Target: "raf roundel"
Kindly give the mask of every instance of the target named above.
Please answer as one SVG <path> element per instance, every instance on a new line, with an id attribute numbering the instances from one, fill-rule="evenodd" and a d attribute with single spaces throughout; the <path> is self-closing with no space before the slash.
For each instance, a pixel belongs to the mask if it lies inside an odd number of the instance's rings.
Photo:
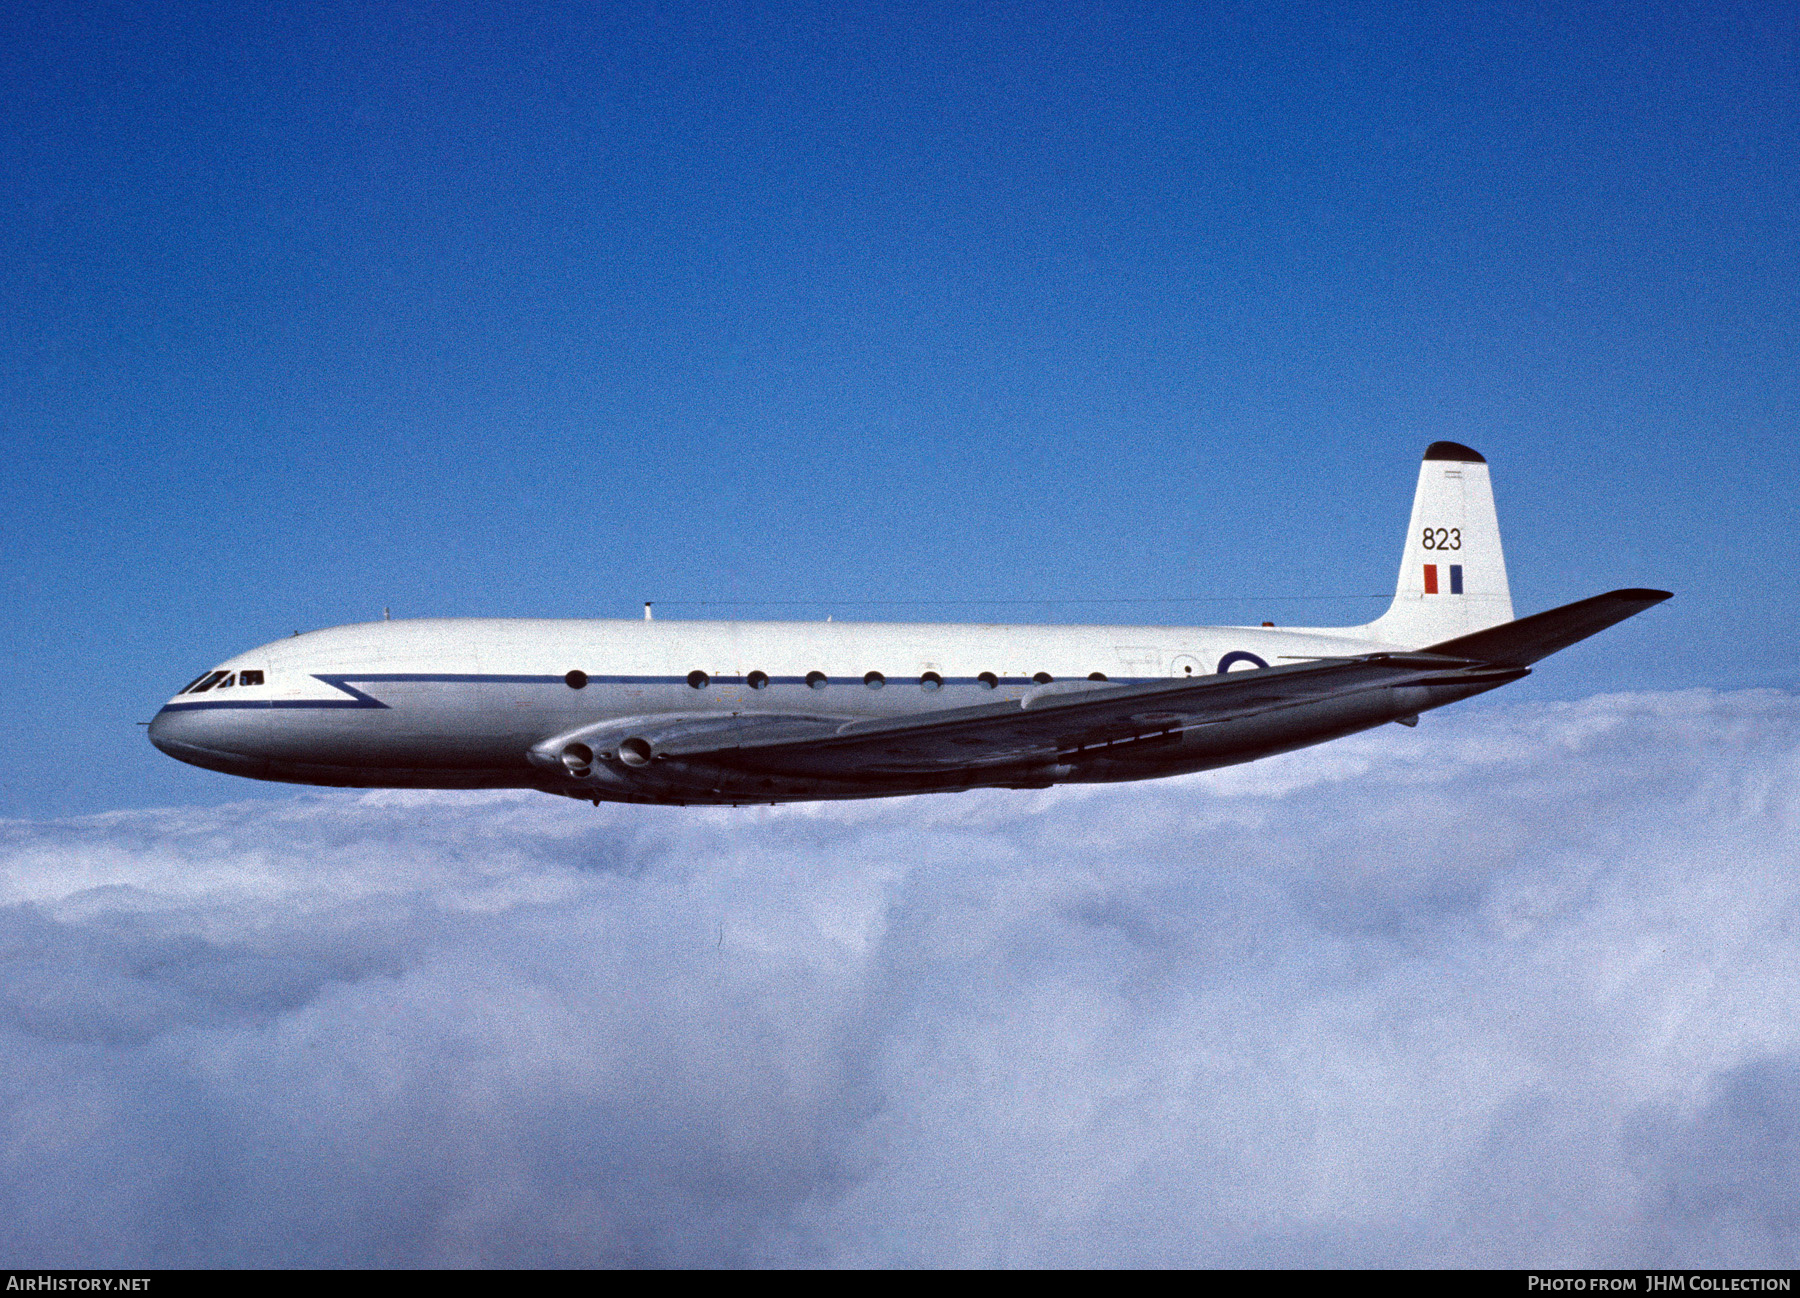
<path id="1" fill-rule="evenodd" d="M 1267 668 L 1269 664 L 1256 654 L 1245 651 L 1233 651 L 1222 656 L 1218 663 L 1217 674 L 1226 674 L 1239 664 L 1247 664 L 1255 668 Z"/>

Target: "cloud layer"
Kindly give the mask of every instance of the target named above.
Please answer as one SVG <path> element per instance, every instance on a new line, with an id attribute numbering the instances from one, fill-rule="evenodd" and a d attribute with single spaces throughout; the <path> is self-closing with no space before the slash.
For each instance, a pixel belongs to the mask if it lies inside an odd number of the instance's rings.
<path id="1" fill-rule="evenodd" d="M 1142 785 L 739 810 L 590 807 L 530 794 L 299 794 L 290 801 L 0 824 L 0 1252 L 19 1265 L 923 1264 L 928 1265 L 1796 1265 L 1800 1253 L 1800 797 L 1800 701 L 1785 694 L 1695 692 L 1456 712 L 1232 771 Z"/>

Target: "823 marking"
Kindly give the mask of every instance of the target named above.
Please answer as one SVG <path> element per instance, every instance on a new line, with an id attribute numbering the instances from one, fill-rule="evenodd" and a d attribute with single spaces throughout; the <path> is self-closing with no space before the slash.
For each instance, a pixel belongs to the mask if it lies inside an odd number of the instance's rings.
<path id="1" fill-rule="evenodd" d="M 1437 528 L 1425 527 L 1422 534 L 1422 545 L 1425 550 L 1461 550 L 1460 528 Z"/>

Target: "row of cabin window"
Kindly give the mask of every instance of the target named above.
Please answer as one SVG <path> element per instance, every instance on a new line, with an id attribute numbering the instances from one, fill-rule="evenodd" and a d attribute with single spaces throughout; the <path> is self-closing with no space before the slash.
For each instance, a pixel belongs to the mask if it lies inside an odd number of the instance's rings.
<path id="1" fill-rule="evenodd" d="M 229 688 L 235 685 L 264 685 L 264 672 L 259 670 L 245 670 L 237 673 L 216 671 L 204 673 L 181 690 L 178 694 L 198 694 L 217 688 Z"/>
<path id="2" fill-rule="evenodd" d="M 942 675 L 928 670 L 920 676 L 918 683 L 925 691 L 937 691 L 944 683 Z M 752 690 L 762 690 L 770 684 L 769 675 L 759 670 L 750 672 L 744 681 Z M 706 688 L 712 680 L 704 671 L 696 670 L 689 673 L 686 679 L 689 686 L 697 690 Z M 823 689 L 831 682 L 824 672 L 812 671 L 804 677 L 805 684 L 813 689 Z M 882 673 L 871 670 L 863 676 L 862 683 L 873 690 L 883 688 L 888 681 Z M 585 672 L 574 670 L 566 674 L 565 681 L 573 689 L 585 688 L 589 679 Z M 984 689 L 995 689 L 1001 681 L 993 672 L 982 672 L 975 679 Z M 1031 677 L 1032 682 L 1040 685 L 1051 683 L 1054 679 L 1049 673 L 1039 672 Z M 1105 683 L 1109 678 L 1102 672 L 1093 672 L 1086 679 Z"/>

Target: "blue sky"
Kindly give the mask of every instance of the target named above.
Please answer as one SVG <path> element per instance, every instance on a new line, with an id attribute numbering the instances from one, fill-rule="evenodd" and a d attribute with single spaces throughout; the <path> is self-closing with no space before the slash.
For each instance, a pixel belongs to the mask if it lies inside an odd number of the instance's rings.
<path id="1" fill-rule="evenodd" d="M 666 614 L 1184 622 L 1358 622 L 1390 591 L 1418 453 L 1440 437 L 1475 445 L 1492 461 L 1521 612 L 1627 584 L 1673 588 L 1680 601 L 1554 664 L 1508 696 L 1565 698 L 1609 688 L 1792 683 L 1795 386 L 1797 35 L 1786 7 L 1347 6 L 603 6 L 11 7 L 0 21 L 0 337 L 5 654 L 17 691 L 0 812 L 37 815 L 242 796 L 232 781 L 168 763 L 132 725 L 209 662 L 291 631 L 381 615 L 628 616 L 654 598 Z"/>

